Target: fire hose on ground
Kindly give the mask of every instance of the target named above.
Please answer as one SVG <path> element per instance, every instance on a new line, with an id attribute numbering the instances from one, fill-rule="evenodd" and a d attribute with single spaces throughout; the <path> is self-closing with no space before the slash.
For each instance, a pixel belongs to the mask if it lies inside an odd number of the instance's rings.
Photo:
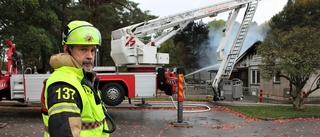
<path id="1" fill-rule="evenodd" d="M 211 110 L 211 109 L 208 105 L 200 104 L 184 104 L 187 105 L 192 106 L 205 107 L 208 109 L 204 110 L 195 110 L 189 111 L 191 110 L 188 111 L 184 110 L 183 112 L 187 113 L 191 113 L 206 112 Z M 171 99 L 172 103 L 175 107 L 177 110 L 178 108 L 175 102 L 174 101 L 173 97 L 172 96 L 168 97 Z"/>
<path id="2" fill-rule="evenodd" d="M 207 112 L 211 110 L 211 109 L 208 105 L 200 104 L 183 104 L 186 106 L 190 106 L 203 107 L 207 109 L 203 110 L 185 110 L 182 112 L 187 113 L 194 113 Z M 175 109 L 179 109 L 178 108 L 175 101 L 174 100 L 172 96 L 169 96 L 169 99 L 170 97 L 172 103 L 152 103 L 155 105 L 169 105 L 173 104 L 175 108 Z"/>

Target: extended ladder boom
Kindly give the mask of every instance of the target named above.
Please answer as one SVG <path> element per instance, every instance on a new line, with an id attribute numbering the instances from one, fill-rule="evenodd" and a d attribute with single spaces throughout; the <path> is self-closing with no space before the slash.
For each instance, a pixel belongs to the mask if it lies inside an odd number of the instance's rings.
<path id="1" fill-rule="evenodd" d="M 226 56 L 221 56 L 221 53 L 218 54 L 222 57 L 219 57 L 223 59 L 219 69 L 215 78 L 212 84 L 213 88 L 214 88 L 215 92 L 219 91 L 219 86 L 220 82 L 224 81 L 229 79 L 233 69 L 235 62 L 239 55 L 243 44 L 249 29 L 250 24 L 252 20 L 258 5 L 258 4 L 257 0 L 256 2 L 252 2 L 248 4 L 243 20 L 234 42 L 232 46 L 228 55 Z M 224 37 L 221 41 L 220 45 L 217 51 L 218 52 L 223 52 L 223 47 L 221 50 L 220 46 L 224 47 L 226 41 L 226 37 Z M 219 96 L 218 93 L 215 93 L 215 96 Z"/>
<path id="2" fill-rule="evenodd" d="M 207 17 L 212 17 L 216 16 L 220 13 L 243 7 L 248 3 L 256 0 L 232 0 L 219 4 L 217 4 L 189 11 L 176 14 L 162 18 L 157 19 L 153 20 L 140 24 L 128 27 L 135 27 L 132 32 L 133 32 L 135 36 L 145 35 L 169 28 L 180 25 L 182 25 L 183 28 L 186 21 L 188 24 L 189 22 Z"/>
<path id="3" fill-rule="evenodd" d="M 189 11 L 176 14 L 169 16 L 148 21 L 140 23 L 119 29 L 112 32 L 111 51 L 111 55 L 116 65 L 127 65 L 160 64 L 169 64 L 169 55 L 162 53 L 157 53 L 157 48 L 159 48 L 161 44 L 174 35 L 181 29 L 191 22 L 202 18 L 215 16 L 223 12 L 229 11 L 235 9 L 239 9 L 246 6 L 246 4 L 250 3 L 258 0 L 229 0 L 229 1 L 222 3 L 204 7 Z M 137 38 L 158 32 L 164 30 L 171 28 L 175 28 L 168 32 L 169 33 L 164 33 L 157 38 L 146 44 L 145 44 Z"/>

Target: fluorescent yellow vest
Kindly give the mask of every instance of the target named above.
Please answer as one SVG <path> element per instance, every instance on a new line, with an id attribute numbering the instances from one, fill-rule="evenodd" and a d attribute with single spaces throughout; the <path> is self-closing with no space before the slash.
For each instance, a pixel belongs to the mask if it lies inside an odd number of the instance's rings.
<path id="1" fill-rule="evenodd" d="M 77 68 L 65 66 L 60 68 L 59 68 L 54 71 L 47 81 L 44 95 L 45 101 L 45 106 L 48 110 L 47 97 L 47 90 L 49 86 L 55 82 L 64 82 L 68 83 L 76 88 L 80 95 L 82 100 L 82 104 L 83 108 L 81 113 L 82 125 L 82 129 L 80 133 L 80 137 L 109 137 L 109 133 L 105 133 L 104 134 L 103 129 L 108 130 L 108 128 L 107 124 L 105 120 L 106 117 L 102 108 L 102 104 L 96 105 L 95 99 L 90 88 L 81 85 L 81 81 L 84 77 L 84 74 L 82 68 Z M 42 114 L 43 120 L 46 127 L 48 127 L 48 123 L 50 115 L 51 114 L 47 115 Z M 93 128 L 86 125 L 91 125 L 93 122 L 96 126 Z M 44 134 L 45 137 L 49 137 L 50 135 L 46 131 Z M 101 123 L 101 126 L 100 124 L 96 123 Z"/>

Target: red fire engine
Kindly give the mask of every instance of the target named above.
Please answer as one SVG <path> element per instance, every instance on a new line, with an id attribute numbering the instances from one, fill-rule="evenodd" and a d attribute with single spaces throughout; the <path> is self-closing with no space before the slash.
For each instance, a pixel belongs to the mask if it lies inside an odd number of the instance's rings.
<path id="1" fill-rule="evenodd" d="M 214 99 L 217 100 L 223 96 L 220 91 L 219 84 L 226 80 L 230 77 L 231 71 L 238 56 L 250 24 L 257 6 L 258 0 L 229 0 L 225 2 L 201 8 L 151 20 L 122 28 L 112 31 L 111 50 L 111 56 L 116 65 L 113 67 L 95 67 L 94 71 L 104 71 L 104 73 L 97 73 L 97 76 L 100 80 L 99 88 L 102 93 L 102 99 L 107 105 L 114 106 L 119 105 L 127 97 L 129 101 L 133 98 L 152 98 L 157 96 L 158 89 L 164 91 L 167 95 L 171 95 L 176 92 L 176 86 L 177 79 L 174 71 L 164 69 L 162 65 L 169 64 L 169 55 L 166 53 L 158 53 L 157 50 L 161 44 L 173 36 L 179 31 L 183 29 L 188 23 L 207 17 L 213 17 L 223 12 L 232 11 L 227 22 L 222 41 L 218 49 L 222 62 L 216 77 L 212 84 L 214 91 Z M 19 74 L 16 69 L 16 64 L 19 59 L 20 53 L 16 51 L 15 46 L 10 41 L 6 41 L 8 48 L 8 71 L 0 77 L 0 96 L 10 100 L 17 100 L 21 102 L 40 102 L 40 96 L 42 88 L 42 83 L 44 79 L 48 78 L 51 74 Z M 222 55 L 223 50 L 233 25 L 240 9 L 247 7 L 240 29 L 230 52 L 226 57 Z M 169 30 L 147 43 L 145 43 L 140 39 L 163 30 Z M 119 72 L 118 68 L 123 66 L 127 68 L 128 72 Z"/>

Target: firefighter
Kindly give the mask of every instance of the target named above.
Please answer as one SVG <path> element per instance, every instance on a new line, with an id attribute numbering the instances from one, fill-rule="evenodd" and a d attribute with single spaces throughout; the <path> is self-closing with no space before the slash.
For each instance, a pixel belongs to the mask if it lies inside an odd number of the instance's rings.
<path id="1" fill-rule="evenodd" d="M 95 78 L 95 73 L 92 72 L 94 59 L 97 47 L 101 45 L 101 36 L 99 30 L 97 29 L 91 24 L 85 21 L 80 21 L 76 20 L 69 23 L 63 33 L 63 39 L 62 41 L 64 52 L 51 56 L 50 60 L 50 64 L 54 71 L 51 75 L 45 82 L 45 87 L 43 88 L 42 99 L 42 115 L 45 126 L 44 137 L 64 137 L 68 136 L 79 137 L 108 137 L 109 133 L 114 132 L 114 126 L 111 131 L 109 129 L 106 120 L 111 117 L 106 112 L 106 110 L 100 96 L 100 92 L 97 88 L 97 85 L 93 85 Z"/>

